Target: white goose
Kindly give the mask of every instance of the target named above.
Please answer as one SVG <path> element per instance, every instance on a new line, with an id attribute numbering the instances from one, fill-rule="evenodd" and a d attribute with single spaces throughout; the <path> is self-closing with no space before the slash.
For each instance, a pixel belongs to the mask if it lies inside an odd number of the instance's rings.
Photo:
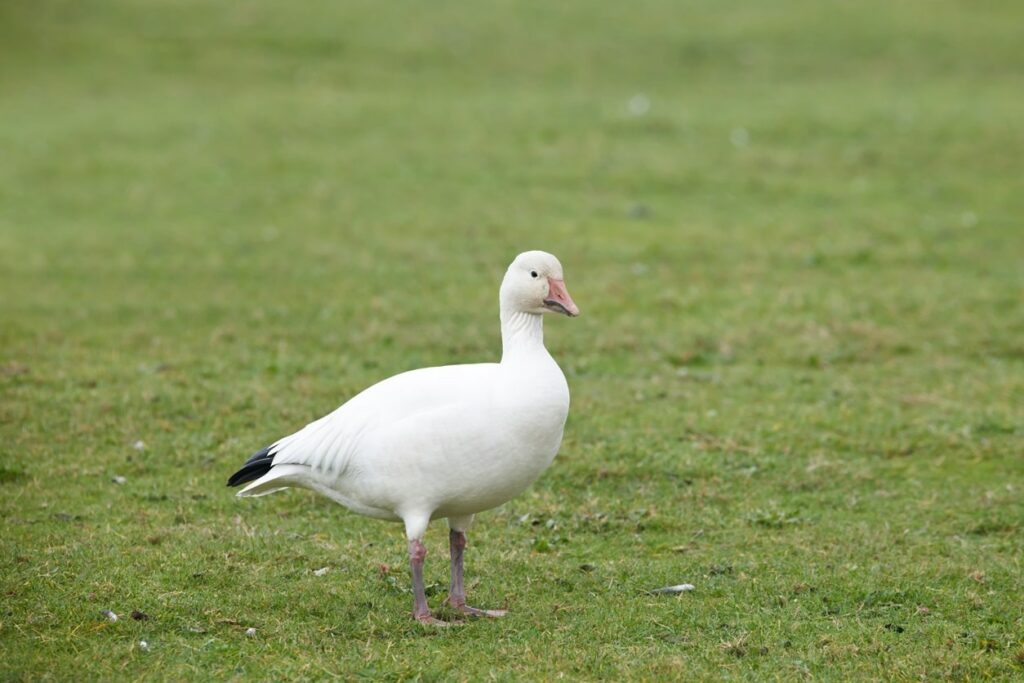
<path id="1" fill-rule="evenodd" d="M 396 375 L 366 389 L 333 412 L 253 455 L 228 481 L 229 487 L 248 483 L 238 496 L 261 496 L 293 486 L 311 489 L 363 515 L 405 523 L 414 593 L 414 617 L 424 623 L 445 624 L 432 616 L 425 598 L 422 570 L 426 551 L 422 541 L 430 520 L 446 517 L 450 528 L 451 582 L 447 602 L 464 614 L 501 617 L 505 611 L 476 609 L 466 604 L 462 564 L 467 530 L 476 513 L 496 507 L 522 492 L 550 465 L 559 448 L 569 407 L 569 391 L 564 375 L 543 344 L 543 313 L 554 312 L 576 317 L 580 312 L 565 287 L 561 265 L 555 256 L 538 250 L 519 254 L 506 271 L 499 295 L 503 351 L 500 363 L 457 365 L 420 369 Z"/>

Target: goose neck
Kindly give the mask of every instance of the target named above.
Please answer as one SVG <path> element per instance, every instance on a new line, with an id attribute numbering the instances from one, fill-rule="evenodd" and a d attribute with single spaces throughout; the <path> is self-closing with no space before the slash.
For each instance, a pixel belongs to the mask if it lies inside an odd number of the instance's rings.
<path id="1" fill-rule="evenodd" d="M 543 315 L 519 311 L 513 312 L 502 311 L 501 320 L 503 350 L 502 363 L 524 356 L 539 352 L 546 352 L 543 341 Z"/>

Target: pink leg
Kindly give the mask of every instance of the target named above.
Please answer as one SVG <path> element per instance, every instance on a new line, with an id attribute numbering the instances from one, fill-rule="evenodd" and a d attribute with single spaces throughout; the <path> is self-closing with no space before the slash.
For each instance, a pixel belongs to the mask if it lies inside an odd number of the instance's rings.
<path id="1" fill-rule="evenodd" d="M 421 540 L 413 539 L 408 542 L 413 587 L 414 601 L 413 617 L 421 623 L 447 627 L 448 623 L 435 618 L 431 613 L 426 600 L 423 576 L 423 566 L 427 551 Z"/>
<path id="2" fill-rule="evenodd" d="M 466 532 L 450 530 L 451 583 L 447 602 L 455 609 L 465 614 L 477 616 L 498 617 L 505 616 L 508 610 L 485 610 L 472 607 L 466 604 L 464 584 L 463 559 L 464 550 L 467 544 Z"/>

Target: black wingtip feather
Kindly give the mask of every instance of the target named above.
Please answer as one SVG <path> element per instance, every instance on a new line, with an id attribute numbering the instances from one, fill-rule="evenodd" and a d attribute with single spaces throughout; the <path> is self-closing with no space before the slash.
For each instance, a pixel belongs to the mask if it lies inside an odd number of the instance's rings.
<path id="1" fill-rule="evenodd" d="M 227 486 L 232 487 L 253 481 L 261 477 L 265 474 L 272 468 L 273 464 L 274 455 L 269 452 L 271 447 L 267 447 L 252 455 L 245 463 L 242 468 L 233 474 L 227 482 Z"/>

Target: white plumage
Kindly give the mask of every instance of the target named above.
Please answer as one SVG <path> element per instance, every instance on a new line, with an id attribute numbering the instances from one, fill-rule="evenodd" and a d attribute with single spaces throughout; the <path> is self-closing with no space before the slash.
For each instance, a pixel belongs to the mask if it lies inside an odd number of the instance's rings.
<path id="1" fill-rule="evenodd" d="M 422 572 L 423 536 L 430 520 L 446 516 L 451 528 L 453 580 L 448 602 L 465 613 L 499 615 L 465 606 L 462 585 L 462 548 L 473 514 L 498 506 L 525 490 L 550 464 L 559 448 L 569 407 L 569 391 L 564 375 L 543 344 L 543 312 L 579 314 L 565 287 L 561 265 L 553 255 L 537 251 L 518 255 L 506 272 L 499 295 L 503 351 L 500 363 L 457 365 L 420 369 L 393 376 L 365 390 L 331 413 L 259 452 L 228 483 L 232 485 L 248 483 L 239 496 L 262 496 L 291 486 L 312 489 L 362 515 L 404 522 L 412 563 L 415 600 L 414 616 L 423 622 L 440 623 L 430 615 L 416 577 Z"/>

